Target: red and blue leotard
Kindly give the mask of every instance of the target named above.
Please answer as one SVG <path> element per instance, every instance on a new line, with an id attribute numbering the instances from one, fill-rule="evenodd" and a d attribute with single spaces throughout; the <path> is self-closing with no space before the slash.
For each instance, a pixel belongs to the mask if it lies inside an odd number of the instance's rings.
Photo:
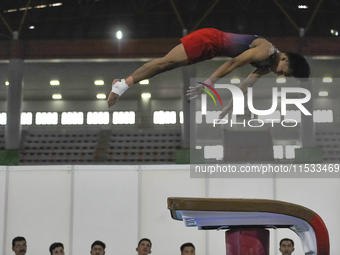
<path id="1" fill-rule="evenodd" d="M 233 58 L 241 54 L 247 50 L 251 48 L 251 44 L 254 40 L 262 37 L 255 35 L 240 34 L 228 33 L 220 31 L 216 29 L 206 28 L 195 31 L 184 37 L 181 40 L 189 60 L 189 63 L 192 64 L 206 60 L 211 59 L 218 56 L 225 56 Z M 265 68 L 269 66 L 272 58 L 276 55 L 277 49 L 275 47 L 274 53 L 267 59 L 260 62 L 256 62 L 250 63 L 254 66 L 260 68 Z"/>

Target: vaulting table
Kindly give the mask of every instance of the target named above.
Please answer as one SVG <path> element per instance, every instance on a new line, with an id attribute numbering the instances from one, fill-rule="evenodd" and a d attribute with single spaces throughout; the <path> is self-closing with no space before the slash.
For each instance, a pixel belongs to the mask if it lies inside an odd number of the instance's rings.
<path id="1" fill-rule="evenodd" d="M 288 228 L 295 232 L 300 238 L 303 248 L 305 254 L 329 255 L 329 238 L 327 229 L 321 217 L 313 211 L 305 207 L 295 204 L 275 200 L 257 199 L 228 199 L 206 198 L 191 198 L 169 197 L 167 203 L 173 219 L 183 221 L 187 227 L 198 227 L 199 230 L 217 230 L 226 229 L 226 255 L 244 254 L 255 255 L 269 255 L 269 233 L 268 228 Z"/>

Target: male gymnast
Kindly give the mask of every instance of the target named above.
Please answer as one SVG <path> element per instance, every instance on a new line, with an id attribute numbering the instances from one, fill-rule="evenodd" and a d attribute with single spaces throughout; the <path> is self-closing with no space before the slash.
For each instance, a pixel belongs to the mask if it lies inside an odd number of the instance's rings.
<path id="1" fill-rule="evenodd" d="M 12 240 L 12 250 L 14 251 L 15 255 L 25 255 L 27 251 L 27 246 L 26 239 L 24 237 L 20 236 L 16 237 Z"/>
<path id="2" fill-rule="evenodd" d="M 129 88 L 140 81 L 154 76 L 160 73 L 179 67 L 193 64 L 219 56 L 226 56 L 232 58 L 216 70 L 205 83 L 211 86 L 218 80 L 231 72 L 236 68 L 243 66 L 247 64 L 252 64 L 256 69 L 239 86 L 242 91 L 246 93 L 248 87 L 253 86 L 256 81 L 262 76 L 271 72 L 288 77 L 293 76 L 297 78 L 308 78 L 310 74 L 310 68 L 305 58 L 301 55 L 293 52 L 283 53 L 278 50 L 274 45 L 262 37 L 255 35 L 251 35 L 228 33 L 210 28 L 205 28 L 193 32 L 181 39 L 181 43 L 172 49 L 166 56 L 152 61 L 145 64 L 125 79 L 115 79 L 112 84 L 112 90 L 109 95 L 108 100 L 108 107 L 113 106 L 124 92 Z M 190 87 L 187 94 L 193 98 L 201 94 L 203 91 L 194 87 Z M 224 108 L 220 116 L 221 119 L 232 109 L 231 101 L 228 106 Z"/>
<path id="3" fill-rule="evenodd" d="M 136 249 L 136 250 L 138 254 L 139 255 L 146 255 L 151 254 L 151 250 L 152 244 L 150 239 L 146 238 L 142 238 L 138 243 L 138 245 Z"/>
<path id="4" fill-rule="evenodd" d="M 294 241 L 288 238 L 285 238 L 281 240 L 279 244 L 280 247 L 279 250 L 282 254 L 283 255 L 291 255 L 295 249 L 294 248 Z"/>
<path id="5" fill-rule="evenodd" d="M 191 243 L 183 243 L 185 244 L 181 245 L 180 249 L 181 253 L 181 255 L 195 255 L 195 246 Z"/>
<path id="6" fill-rule="evenodd" d="M 65 254 L 64 250 L 64 246 L 63 244 L 59 242 L 54 242 L 56 243 L 51 244 L 49 248 L 50 254 L 53 255 L 63 255 Z"/>

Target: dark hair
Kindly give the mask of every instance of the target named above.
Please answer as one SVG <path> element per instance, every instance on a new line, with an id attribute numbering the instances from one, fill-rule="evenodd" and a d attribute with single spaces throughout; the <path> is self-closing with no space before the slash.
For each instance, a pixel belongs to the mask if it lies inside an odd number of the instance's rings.
<path id="1" fill-rule="evenodd" d="M 20 236 L 16 237 L 12 240 L 12 247 L 16 246 L 15 245 L 15 242 L 24 241 L 26 242 L 26 239 L 24 237 Z"/>
<path id="2" fill-rule="evenodd" d="M 289 53 L 284 53 L 287 55 L 288 59 L 288 64 L 289 68 L 293 70 L 293 76 L 300 79 L 305 79 L 309 77 L 310 75 L 310 68 L 308 63 L 305 58 L 301 55 L 297 53 L 291 52 L 287 52 Z"/>
<path id="3" fill-rule="evenodd" d="M 142 243 L 140 242 L 147 241 L 150 243 L 150 247 L 152 247 L 152 244 L 150 239 L 146 238 L 142 238 L 138 243 L 138 246 L 137 247 L 139 247 L 139 245 Z"/>
<path id="4" fill-rule="evenodd" d="M 59 242 L 56 242 L 52 244 L 51 245 L 49 248 L 50 253 L 52 254 L 53 250 L 57 248 L 58 247 L 62 247 L 64 250 L 64 248 L 63 244 Z"/>
<path id="5" fill-rule="evenodd" d="M 96 241 L 91 245 L 91 249 L 94 249 L 92 248 L 96 245 L 102 246 L 104 251 L 106 247 L 105 243 L 104 243 L 101 241 L 98 240 Z"/>
<path id="6" fill-rule="evenodd" d="M 280 248 L 283 241 L 290 241 L 291 242 L 293 247 L 294 247 L 294 241 L 293 240 L 288 238 L 285 238 L 281 240 L 279 244 Z"/>
<path id="7" fill-rule="evenodd" d="M 180 248 L 181 252 L 182 253 L 185 247 L 193 247 L 195 250 L 195 247 L 192 243 L 188 242 L 189 243 L 184 243 L 183 246 L 182 244 Z"/>

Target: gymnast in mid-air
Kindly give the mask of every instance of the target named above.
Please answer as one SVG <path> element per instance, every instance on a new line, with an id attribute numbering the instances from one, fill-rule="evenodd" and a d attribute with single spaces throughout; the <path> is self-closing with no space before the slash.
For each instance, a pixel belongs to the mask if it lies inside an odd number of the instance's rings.
<path id="1" fill-rule="evenodd" d="M 175 47 L 165 56 L 147 63 L 138 69 L 125 79 L 115 79 L 112 84 L 112 90 L 109 95 L 108 100 L 108 107 L 113 106 L 124 92 L 134 84 L 163 72 L 179 67 L 193 64 L 220 56 L 226 56 L 231 58 L 217 69 L 204 83 L 212 86 L 221 78 L 229 74 L 236 68 L 249 64 L 253 65 L 255 69 L 239 86 L 245 95 L 247 88 L 253 86 L 256 81 L 262 76 L 271 72 L 288 77 L 293 76 L 297 78 L 308 78 L 310 74 L 310 68 L 305 58 L 301 55 L 293 52 L 283 53 L 278 50 L 274 45 L 262 37 L 255 35 L 237 34 L 224 32 L 210 28 L 205 28 L 193 32 L 182 38 L 181 43 Z M 192 98 L 196 97 L 204 91 L 195 87 L 189 87 L 188 94 Z M 232 100 L 221 112 L 220 119 L 224 117 L 232 108 Z M 205 85 L 199 85 L 200 88 Z"/>

